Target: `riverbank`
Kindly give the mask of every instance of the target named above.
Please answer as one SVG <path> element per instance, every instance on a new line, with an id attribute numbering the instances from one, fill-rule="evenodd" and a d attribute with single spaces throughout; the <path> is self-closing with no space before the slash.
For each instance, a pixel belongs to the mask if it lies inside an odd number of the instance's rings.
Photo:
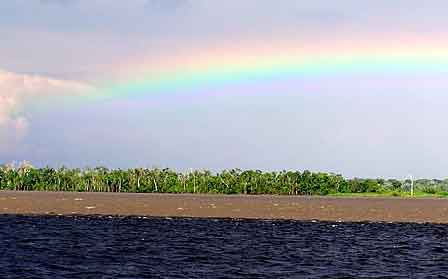
<path id="1" fill-rule="evenodd" d="M 190 217 L 234 218 L 280 219 L 309 220 L 336 221 L 373 221 L 396 222 L 421 222 L 448 223 L 448 199 L 431 198 L 339 197 L 277 196 L 262 195 L 258 196 L 236 195 L 162 194 L 110 193 L 43 192 L 28 192 L 0 191 L 0 214 L 49 215 L 118 215 L 125 216 L 134 215 L 145 216 Z"/>

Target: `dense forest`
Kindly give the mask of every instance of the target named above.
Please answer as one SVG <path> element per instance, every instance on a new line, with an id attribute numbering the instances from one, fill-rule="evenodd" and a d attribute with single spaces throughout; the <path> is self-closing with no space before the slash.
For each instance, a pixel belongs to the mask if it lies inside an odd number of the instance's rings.
<path id="1" fill-rule="evenodd" d="M 234 194 L 268 194 L 291 195 L 319 195 L 359 193 L 372 193 L 398 195 L 409 192 L 411 180 L 383 179 L 366 179 L 356 178 L 348 179 L 339 174 L 303 171 L 293 171 L 265 172 L 257 170 L 241 170 L 237 169 L 227 170 L 216 173 L 205 170 L 198 170 L 182 173 L 167 169 L 147 169 L 143 168 L 129 169 L 108 169 L 103 167 L 82 169 L 55 168 L 33 168 L 28 162 L 18 166 L 6 165 L 0 167 L 0 190 L 26 190 L 49 191 L 131 192 L 158 193 L 211 193 Z M 414 187 L 417 193 L 438 194 L 443 195 L 448 194 L 448 180 L 421 179 L 414 181 Z"/>

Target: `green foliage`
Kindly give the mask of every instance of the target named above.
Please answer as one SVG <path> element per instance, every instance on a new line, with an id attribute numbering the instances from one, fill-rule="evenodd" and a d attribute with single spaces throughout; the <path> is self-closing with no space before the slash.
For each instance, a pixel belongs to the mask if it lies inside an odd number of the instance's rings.
<path id="1" fill-rule="evenodd" d="M 393 191 L 392 193 L 391 191 L 391 196 L 397 197 L 401 196 L 401 193 L 397 191 Z"/>
<path id="2" fill-rule="evenodd" d="M 402 188 L 403 182 L 394 179 L 390 180 L 378 179 L 347 179 L 337 174 L 305 171 L 301 172 L 297 171 L 263 172 L 259 170 L 247 170 L 233 169 L 215 173 L 205 170 L 197 170 L 185 173 L 181 173 L 168 169 L 149 169 L 141 168 L 122 170 L 124 169 L 109 169 L 102 167 L 83 169 L 69 169 L 64 167 L 57 169 L 47 167 L 38 169 L 34 168 L 30 165 L 23 165 L 17 168 L 8 166 L 0 167 L 0 190 L 19 190 L 58 191 L 102 192 L 173 193 L 207 193 L 240 194 L 317 195 L 360 193 L 382 193 L 386 192 L 399 195 Z M 432 194 L 444 191 L 448 193 L 448 180 L 417 180 L 416 184 L 422 192 Z"/>
<path id="3" fill-rule="evenodd" d="M 401 181 L 394 179 L 390 179 L 389 182 L 391 185 L 393 190 L 396 190 L 401 189 L 401 188 L 403 184 Z"/>
<path id="4" fill-rule="evenodd" d="M 436 194 L 438 192 L 436 188 L 432 187 L 431 187 L 426 186 L 421 189 L 421 190 L 423 193 L 430 194 Z"/>

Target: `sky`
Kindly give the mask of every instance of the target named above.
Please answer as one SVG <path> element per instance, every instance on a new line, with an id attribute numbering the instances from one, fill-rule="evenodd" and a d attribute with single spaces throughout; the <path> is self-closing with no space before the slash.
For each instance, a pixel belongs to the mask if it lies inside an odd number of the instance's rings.
<path id="1" fill-rule="evenodd" d="M 182 171 L 193 169 L 219 170 L 232 168 L 270 170 L 307 170 L 339 173 L 349 177 L 418 177 L 445 178 L 448 173 L 448 131 L 444 122 L 448 117 L 448 38 L 447 1 L 386 0 L 370 1 L 234 0 L 220 1 L 198 0 L 17 0 L 0 2 L 0 163 L 27 160 L 38 166 L 48 166 L 129 168 L 136 167 L 167 167 Z"/>

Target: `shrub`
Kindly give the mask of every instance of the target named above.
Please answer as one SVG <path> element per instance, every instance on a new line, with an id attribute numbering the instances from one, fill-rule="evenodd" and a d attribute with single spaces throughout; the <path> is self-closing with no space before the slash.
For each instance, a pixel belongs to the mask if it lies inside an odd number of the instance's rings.
<path id="1" fill-rule="evenodd" d="M 422 188 L 421 191 L 428 194 L 436 194 L 438 192 L 436 188 L 434 187 L 426 186 Z"/>
<path id="2" fill-rule="evenodd" d="M 393 191 L 391 194 L 392 196 L 397 197 L 401 196 L 401 193 L 397 191 Z"/>

